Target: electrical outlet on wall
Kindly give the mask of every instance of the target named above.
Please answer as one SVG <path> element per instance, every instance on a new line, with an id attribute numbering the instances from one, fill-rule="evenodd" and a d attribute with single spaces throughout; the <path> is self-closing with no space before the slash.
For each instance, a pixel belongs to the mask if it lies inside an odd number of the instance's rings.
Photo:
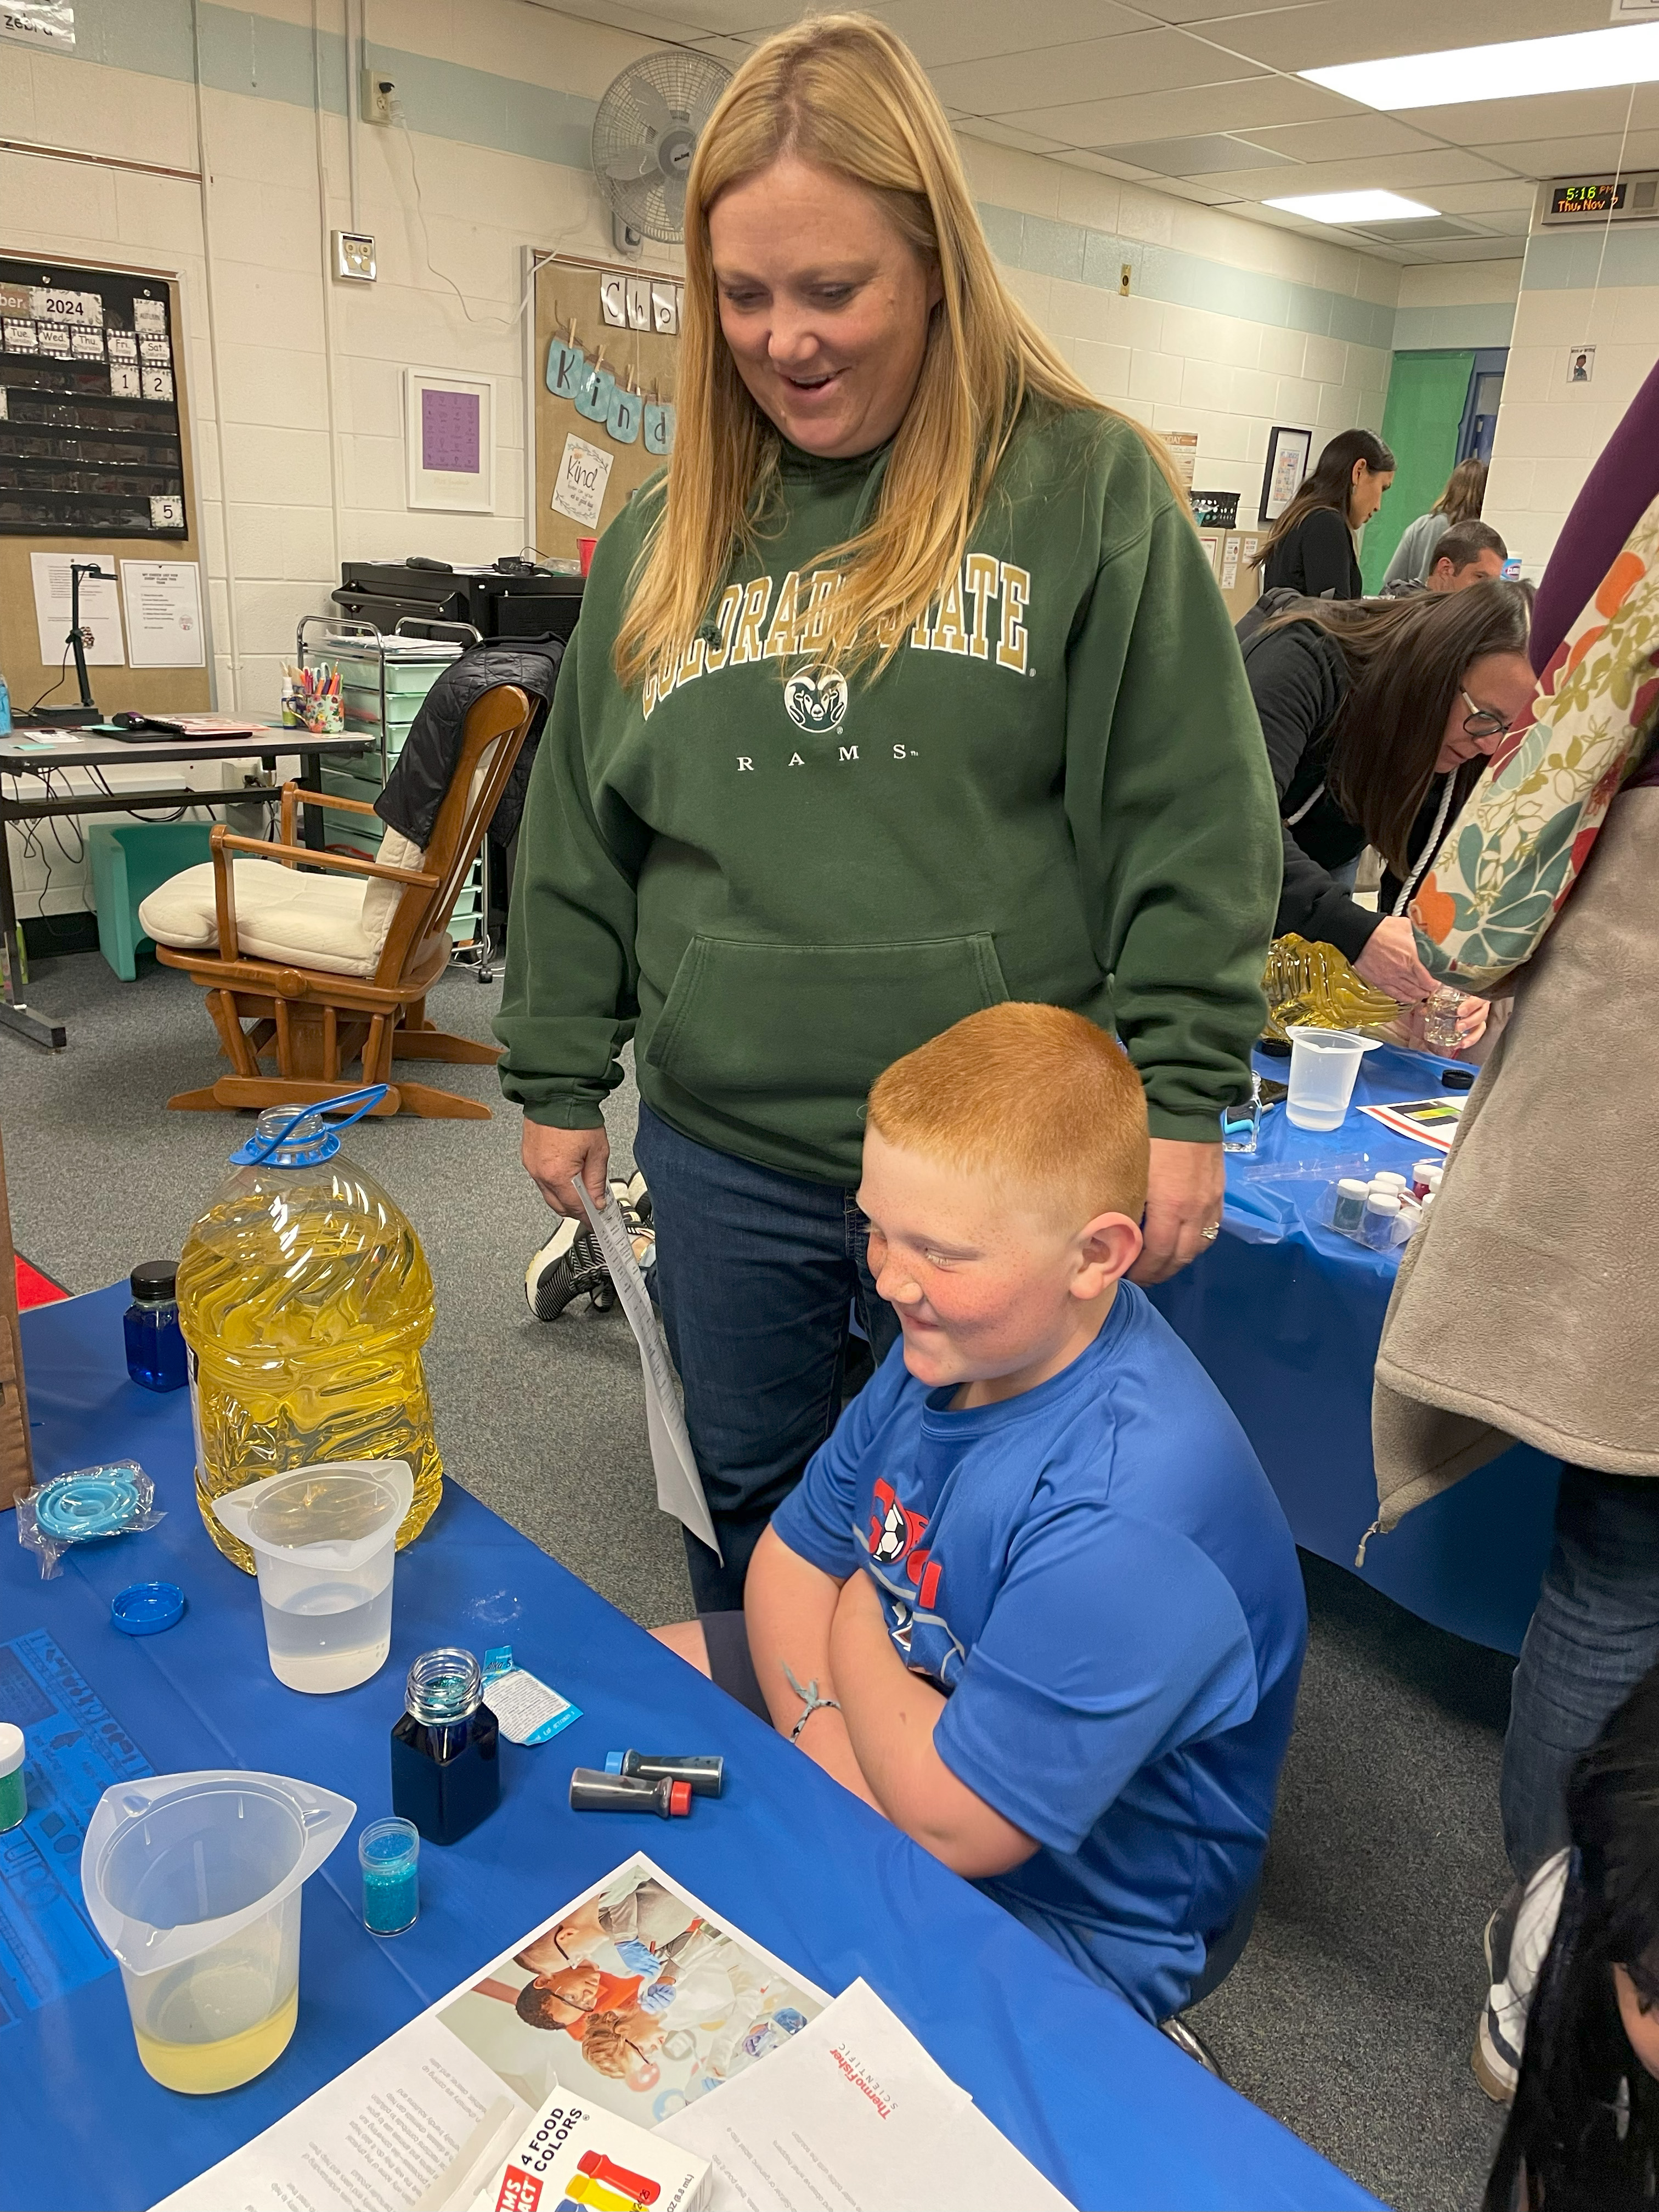
<path id="1" fill-rule="evenodd" d="M 367 123 L 390 126 L 393 120 L 392 102 L 396 83 L 380 70 L 367 66 L 362 70 L 361 99 L 362 118 Z"/>
<path id="2" fill-rule="evenodd" d="M 333 234 L 335 250 L 334 275 L 340 280 L 374 282 L 377 274 L 374 237 L 337 229 Z"/>

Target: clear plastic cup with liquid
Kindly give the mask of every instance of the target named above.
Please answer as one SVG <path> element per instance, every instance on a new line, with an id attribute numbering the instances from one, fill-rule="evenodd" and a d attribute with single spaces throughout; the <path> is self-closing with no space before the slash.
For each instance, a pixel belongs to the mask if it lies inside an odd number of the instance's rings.
<path id="1" fill-rule="evenodd" d="M 414 1486 L 410 1468 L 402 1460 L 345 1462 L 295 1469 L 214 1498 L 211 1509 L 228 1530 L 251 1547 L 255 1559 L 270 1668 L 278 1680 L 303 1693 L 323 1694 L 349 1689 L 373 1677 L 389 1656 L 397 1531 L 409 1510 Z"/>
<path id="2" fill-rule="evenodd" d="M 214 1770 L 121 1782 L 104 1792 L 88 1824 L 81 1861 L 82 1891 L 93 1926 L 119 1963 L 140 2062 L 161 2085 L 188 2094 L 216 2094 L 248 2081 L 271 2064 L 290 2040 L 297 2020 L 301 1885 L 333 1849 L 356 1814 L 353 1801 L 289 1778 L 234 1770 Z"/>
<path id="3" fill-rule="evenodd" d="M 1340 1126 L 1346 1117 L 1363 1054 L 1376 1048 L 1379 1042 L 1350 1031 L 1293 1025 L 1287 1032 L 1293 1043 L 1285 1113 L 1297 1127 L 1312 1131 L 1329 1131 Z"/>

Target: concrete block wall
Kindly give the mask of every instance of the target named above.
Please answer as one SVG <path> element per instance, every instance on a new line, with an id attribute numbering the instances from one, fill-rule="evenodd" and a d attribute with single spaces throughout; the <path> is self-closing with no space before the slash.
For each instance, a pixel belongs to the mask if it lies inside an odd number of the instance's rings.
<path id="1" fill-rule="evenodd" d="M 1586 475 L 1659 355 L 1659 227 L 1639 225 L 1602 233 L 1538 232 L 1528 241 L 1517 302 L 1502 408 L 1498 418 L 1485 514 L 1523 559 L 1523 574 L 1535 579 L 1540 573 Z M 1587 346 L 1595 348 L 1591 380 L 1575 384 L 1569 374 L 1575 352 Z"/>

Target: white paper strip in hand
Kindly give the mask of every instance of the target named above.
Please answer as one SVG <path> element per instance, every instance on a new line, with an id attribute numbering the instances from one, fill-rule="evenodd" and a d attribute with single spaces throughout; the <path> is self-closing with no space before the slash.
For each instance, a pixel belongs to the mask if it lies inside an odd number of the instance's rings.
<path id="1" fill-rule="evenodd" d="M 641 1351 L 648 1432 L 659 1509 L 678 1518 L 723 1561 L 684 1422 L 677 1382 L 621 1212 L 612 1199 L 601 1212 L 596 1209 L 584 1183 L 577 1177 L 574 1185 Z"/>

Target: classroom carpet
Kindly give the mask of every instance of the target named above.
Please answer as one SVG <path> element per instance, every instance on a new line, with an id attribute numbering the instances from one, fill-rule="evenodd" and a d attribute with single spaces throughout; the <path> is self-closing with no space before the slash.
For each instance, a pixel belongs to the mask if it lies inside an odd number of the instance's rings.
<path id="1" fill-rule="evenodd" d="M 1193 2016 L 1233 2084 L 1401 2212 L 1462 2212 L 1479 2201 L 1502 2118 L 1474 2082 L 1468 2056 L 1484 1990 L 1480 1929 L 1507 1883 L 1497 1808 L 1510 1661 L 1424 1625 L 1343 1571 L 1304 1555 L 1312 1636 L 1254 1937 L 1229 1979 Z M 534 1322 L 524 1298 L 524 1269 L 551 1219 L 519 1164 L 517 1111 L 502 1107 L 489 1069 L 448 1067 L 437 1079 L 497 1106 L 490 1122 L 396 1121 L 356 1124 L 344 1144 L 407 1210 L 422 1236 L 436 1279 L 438 1319 L 425 1358 L 447 1473 L 640 1622 L 656 1626 L 691 1610 L 679 1530 L 654 1505 L 637 1353 L 621 1310 L 597 1316 L 580 1300 L 552 1325 Z M 169 1094 L 210 1082 L 221 1066 L 202 994 L 182 975 L 144 963 L 136 983 L 121 983 L 95 953 L 33 963 L 31 1002 L 68 1023 L 69 1048 L 53 1055 L 0 1031 L 0 1109 L 15 1241 L 45 1273 L 75 1293 L 106 1285 L 145 1259 L 175 1255 L 252 1124 L 247 1115 L 166 1112 Z M 486 1038 L 500 990 L 457 967 L 431 995 L 438 1025 Z M 607 1114 L 618 1169 L 629 1172 L 636 1095 L 625 1081 Z"/>

